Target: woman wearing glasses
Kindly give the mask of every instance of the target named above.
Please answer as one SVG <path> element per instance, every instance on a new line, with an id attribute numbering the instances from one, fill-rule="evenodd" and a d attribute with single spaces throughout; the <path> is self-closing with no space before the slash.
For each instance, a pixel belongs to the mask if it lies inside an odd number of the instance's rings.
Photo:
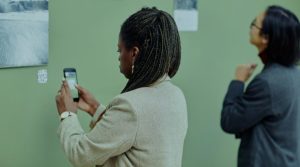
<path id="1" fill-rule="evenodd" d="M 223 105 L 221 119 L 221 125 L 223 130 L 229 133 L 234 134 L 241 139 L 238 155 L 238 167 L 300 167 L 300 70 L 295 66 L 300 56 L 300 26 L 298 18 L 290 11 L 279 6 L 270 6 L 263 13 L 259 14 L 251 24 L 250 37 L 250 42 L 258 49 L 259 55 L 264 65 L 263 69 L 250 83 L 244 92 L 244 84 L 249 78 L 257 65 L 251 64 L 239 65 L 236 70 L 235 80 L 230 83 Z"/>

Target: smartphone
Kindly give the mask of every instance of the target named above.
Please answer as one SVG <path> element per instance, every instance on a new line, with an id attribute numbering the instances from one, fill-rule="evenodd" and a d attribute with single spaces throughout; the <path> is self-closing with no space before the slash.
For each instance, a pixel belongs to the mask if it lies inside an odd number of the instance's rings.
<path id="1" fill-rule="evenodd" d="M 79 100 L 79 95 L 78 91 L 75 86 L 78 83 L 76 69 L 74 68 L 64 68 L 63 71 L 64 77 L 66 80 L 68 84 L 71 91 L 71 94 L 73 98 L 73 101 L 78 102 Z"/>

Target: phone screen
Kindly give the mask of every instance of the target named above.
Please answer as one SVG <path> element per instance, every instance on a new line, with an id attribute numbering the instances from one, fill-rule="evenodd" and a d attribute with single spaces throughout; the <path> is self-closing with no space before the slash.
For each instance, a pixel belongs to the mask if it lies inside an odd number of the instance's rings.
<path id="1" fill-rule="evenodd" d="M 78 82 L 77 81 L 77 77 L 76 72 L 75 70 L 71 71 L 65 71 L 64 69 L 64 75 L 67 82 L 71 91 L 71 95 L 72 95 L 74 101 L 78 101 L 79 99 L 78 91 L 75 86 Z"/>

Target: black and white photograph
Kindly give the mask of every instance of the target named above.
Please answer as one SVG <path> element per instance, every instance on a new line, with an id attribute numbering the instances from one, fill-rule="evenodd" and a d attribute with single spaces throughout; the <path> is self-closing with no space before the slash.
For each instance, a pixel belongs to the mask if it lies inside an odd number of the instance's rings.
<path id="1" fill-rule="evenodd" d="M 48 64 L 48 25 L 49 19 L 48 4 L 49 0 L 0 0 L 0 68 L 16 67 L 35 66 L 44 65 Z"/>
<path id="2" fill-rule="evenodd" d="M 177 25 L 179 31 L 198 31 L 198 15 L 197 4 L 197 0 L 174 0 L 174 18 Z"/>
<path id="3" fill-rule="evenodd" d="M 175 9 L 182 9 L 184 10 L 197 9 L 197 0 L 175 0 Z"/>

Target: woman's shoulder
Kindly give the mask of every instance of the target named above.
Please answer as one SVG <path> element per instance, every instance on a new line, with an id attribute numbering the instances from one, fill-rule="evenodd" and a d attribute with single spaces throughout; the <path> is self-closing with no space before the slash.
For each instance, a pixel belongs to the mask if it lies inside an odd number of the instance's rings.
<path id="1" fill-rule="evenodd" d="M 250 85 L 254 85 L 255 86 L 259 85 L 263 87 L 267 87 L 271 92 L 284 92 L 288 91 L 293 92 L 294 89 L 296 89 L 296 85 L 299 85 L 300 81 L 300 70 L 295 66 L 291 67 L 287 67 L 279 64 L 274 63 L 264 68 L 261 73 L 258 74 L 250 83 Z"/>
<path id="2" fill-rule="evenodd" d="M 153 86 L 145 87 L 138 88 L 131 91 L 129 91 L 118 95 L 113 99 L 124 99 L 129 103 L 134 104 L 148 102 L 150 101 L 153 102 L 159 101 L 157 102 L 165 101 L 165 98 L 169 97 L 176 98 L 180 98 L 180 99 L 184 98 L 184 95 L 181 89 L 175 85 L 168 81 L 169 82 L 163 82 L 159 84 Z"/>
<path id="3" fill-rule="evenodd" d="M 181 89 L 177 86 L 175 85 L 170 81 L 166 81 L 158 84 L 145 87 L 138 88 L 119 95 L 119 96 L 126 97 L 138 97 L 142 96 L 142 97 L 146 96 L 147 97 L 155 95 L 158 96 L 161 94 L 164 95 L 173 94 L 180 93 L 178 92 L 182 93 Z"/>
<path id="4" fill-rule="evenodd" d="M 284 66 L 277 63 L 273 63 L 265 67 L 264 68 L 261 73 L 257 75 L 257 79 L 258 78 L 264 79 L 270 82 L 276 82 L 280 81 L 289 80 L 289 78 L 300 77 L 300 71 L 298 67 L 296 66 Z"/>

